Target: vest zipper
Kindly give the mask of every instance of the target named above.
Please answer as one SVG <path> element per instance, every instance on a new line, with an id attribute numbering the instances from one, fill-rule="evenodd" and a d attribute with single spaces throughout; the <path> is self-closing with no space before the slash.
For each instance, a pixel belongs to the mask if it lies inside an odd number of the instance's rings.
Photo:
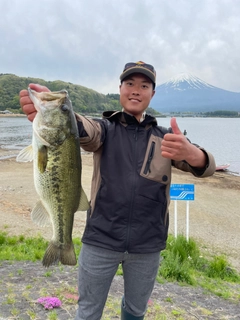
<path id="1" fill-rule="evenodd" d="M 131 228 L 132 219 L 134 203 L 135 194 L 136 182 L 137 180 L 136 175 L 137 177 L 136 168 L 136 163 L 137 159 L 136 154 L 137 156 L 137 151 L 138 137 L 139 127 L 136 127 L 133 137 L 135 142 L 134 146 L 134 150 L 133 169 L 133 180 L 131 194 L 131 198 L 129 214 L 127 230 L 126 243 L 126 245 L 125 252 L 128 253 Z"/>
<path id="2" fill-rule="evenodd" d="M 148 174 L 146 173 L 150 172 L 150 168 L 151 162 L 153 158 L 155 150 L 155 143 L 154 140 L 151 144 L 151 146 L 149 152 L 148 157 L 144 170 L 144 174 Z"/>

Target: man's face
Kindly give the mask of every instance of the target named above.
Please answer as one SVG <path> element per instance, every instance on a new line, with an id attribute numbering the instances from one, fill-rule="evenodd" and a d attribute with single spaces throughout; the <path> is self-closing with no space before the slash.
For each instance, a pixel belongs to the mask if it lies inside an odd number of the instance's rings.
<path id="1" fill-rule="evenodd" d="M 120 102 L 125 112 L 134 116 L 135 116 L 138 121 L 140 120 L 142 115 L 145 110 L 149 105 L 150 101 L 153 96 L 155 92 L 153 89 L 153 85 L 151 81 L 148 77 L 141 74 L 136 73 L 131 75 L 124 80 L 120 86 Z"/>

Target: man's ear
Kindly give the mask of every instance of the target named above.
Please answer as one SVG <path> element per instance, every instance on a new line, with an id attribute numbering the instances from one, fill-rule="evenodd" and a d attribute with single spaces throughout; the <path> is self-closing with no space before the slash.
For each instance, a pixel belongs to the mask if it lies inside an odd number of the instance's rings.
<path id="1" fill-rule="evenodd" d="M 155 90 L 153 90 L 152 94 L 152 98 L 155 94 Z"/>

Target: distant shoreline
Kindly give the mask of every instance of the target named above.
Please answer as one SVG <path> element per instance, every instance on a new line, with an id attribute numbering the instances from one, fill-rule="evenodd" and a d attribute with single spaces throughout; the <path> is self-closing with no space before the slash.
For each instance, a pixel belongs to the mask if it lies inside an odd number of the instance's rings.
<path id="1" fill-rule="evenodd" d="M 195 115 L 189 115 L 173 114 L 174 115 L 170 115 L 166 116 L 167 115 L 161 116 L 156 115 L 153 117 L 158 118 L 176 117 L 179 118 L 213 118 L 240 118 L 240 116 L 207 116 L 201 115 L 203 116 Z M 0 117 L 26 117 L 26 115 L 24 114 L 4 114 L 0 113 Z M 90 114 L 83 114 L 86 116 L 93 116 Z M 101 113 L 100 115 L 97 116 L 101 116 Z"/>
<path id="2" fill-rule="evenodd" d="M 26 117 L 26 115 L 24 114 L 4 114 L 0 113 L 0 117 Z"/>

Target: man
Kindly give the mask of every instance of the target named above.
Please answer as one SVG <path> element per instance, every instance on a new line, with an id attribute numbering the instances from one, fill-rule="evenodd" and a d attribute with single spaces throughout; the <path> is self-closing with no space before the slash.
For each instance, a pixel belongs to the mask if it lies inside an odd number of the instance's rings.
<path id="1" fill-rule="evenodd" d="M 171 166 L 190 172 L 197 177 L 205 177 L 213 174 L 215 170 L 215 164 L 213 156 L 205 150 L 190 143 L 178 127 L 176 119 L 172 117 L 170 130 L 157 125 L 156 119 L 144 113 L 155 93 L 156 75 L 154 67 L 143 62 L 126 64 L 120 78 L 120 102 L 123 108 L 122 112 L 104 112 L 102 120 L 95 120 L 76 114 L 79 130 L 81 147 L 87 151 L 93 152 L 94 162 L 94 167 L 91 192 L 91 206 L 87 214 L 86 228 L 82 240 L 83 244 L 79 259 L 79 293 L 78 310 L 75 320 L 100 320 L 112 280 L 120 263 L 122 264 L 124 283 L 124 296 L 122 300 L 122 307 L 121 320 L 143 319 L 147 308 L 147 303 L 152 292 L 160 261 L 160 253 L 166 245 L 169 221 L 168 213 L 169 199 L 169 191 L 171 180 Z M 36 111 L 25 89 L 20 94 L 20 103 L 24 112 L 28 115 L 29 120 L 33 121 Z M 31 83 L 31 88 L 37 91 L 47 91 L 47 88 Z"/>

